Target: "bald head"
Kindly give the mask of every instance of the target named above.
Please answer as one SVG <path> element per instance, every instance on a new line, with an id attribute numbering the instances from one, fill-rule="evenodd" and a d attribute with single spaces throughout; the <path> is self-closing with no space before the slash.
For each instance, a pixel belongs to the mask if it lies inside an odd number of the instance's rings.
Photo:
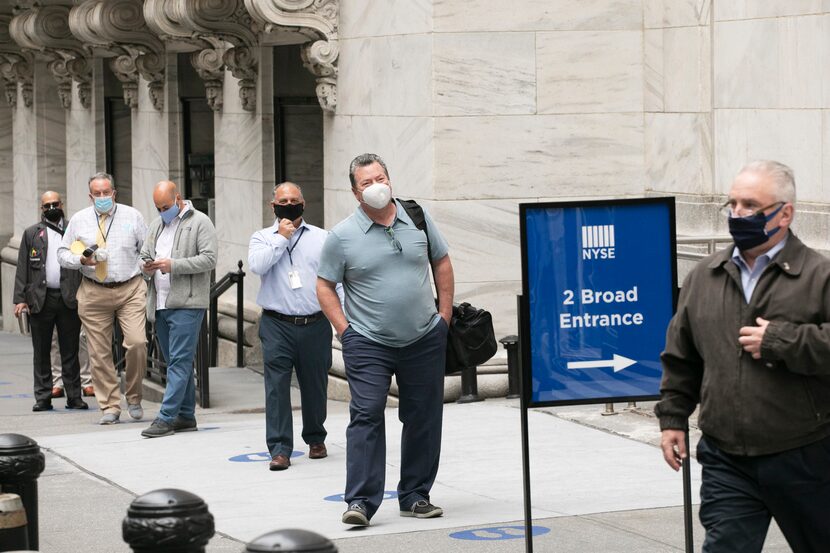
<path id="1" fill-rule="evenodd" d="M 61 196 L 58 192 L 52 191 L 45 191 L 41 196 L 41 206 L 45 205 L 48 203 L 58 202 L 62 202 Z"/>
<path id="2" fill-rule="evenodd" d="M 182 199 L 178 192 L 176 184 L 171 181 L 160 181 L 155 186 L 153 192 L 153 200 L 156 207 L 160 213 L 168 210 L 175 204 L 182 208 Z"/>

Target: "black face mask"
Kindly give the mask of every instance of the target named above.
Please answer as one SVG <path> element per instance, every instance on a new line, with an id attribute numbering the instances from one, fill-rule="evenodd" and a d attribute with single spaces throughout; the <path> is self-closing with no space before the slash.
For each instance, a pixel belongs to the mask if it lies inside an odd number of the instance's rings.
<path id="1" fill-rule="evenodd" d="M 288 219 L 293 221 L 302 216 L 304 209 L 304 204 L 290 204 L 284 205 L 276 204 L 273 206 L 275 215 L 279 219 Z"/>
<path id="2" fill-rule="evenodd" d="M 782 209 L 785 204 L 783 204 L 767 216 L 762 213 L 757 213 L 747 217 L 729 217 L 728 220 L 729 231 L 735 243 L 739 250 L 744 251 L 752 249 L 763 244 L 781 228 L 779 226 L 767 232 L 765 228 L 767 223 Z"/>
<path id="3" fill-rule="evenodd" d="M 49 221 L 53 223 L 57 223 L 59 221 L 63 218 L 64 214 L 63 210 L 59 208 L 49 208 L 43 212 L 44 217 Z"/>

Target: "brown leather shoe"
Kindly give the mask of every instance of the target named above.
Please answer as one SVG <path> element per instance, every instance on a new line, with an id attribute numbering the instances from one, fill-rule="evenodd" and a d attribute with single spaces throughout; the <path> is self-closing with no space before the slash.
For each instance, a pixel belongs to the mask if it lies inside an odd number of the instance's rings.
<path id="1" fill-rule="evenodd" d="M 92 385 L 88 386 L 86 386 L 82 388 L 82 392 L 83 396 L 90 397 L 94 396 L 94 389 Z"/>
<path id="2" fill-rule="evenodd" d="M 269 470 L 274 471 L 278 471 L 287 469 L 290 465 L 290 460 L 287 456 L 283 455 L 277 455 L 272 458 L 269 464 Z"/>
<path id="3" fill-rule="evenodd" d="M 51 395 L 52 398 L 57 398 L 64 397 L 64 389 L 61 387 L 57 387 L 57 386 L 52 388 Z"/>
<path id="4" fill-rule="evenodd" d="M 327 449 L 324 443 L 317 443 L 315 444 L 310 444 L 309 449 L 309 459 L 319 459 L 327 457 Z"/>

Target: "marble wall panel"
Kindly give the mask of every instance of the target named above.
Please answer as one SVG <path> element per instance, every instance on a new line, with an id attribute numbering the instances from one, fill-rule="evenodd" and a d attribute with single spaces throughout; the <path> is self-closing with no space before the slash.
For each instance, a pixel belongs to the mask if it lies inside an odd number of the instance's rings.
<path id="1" fill-rule="evenodd" d="M 599 195 L 619 195 L 641 193 L 644 189 L 643 161 L 644 153 L 642 114 L 582 114 L 567 115 L 444 118 L 435 121 L 435 172 L 445 178 L 436 188 L 434 197 L 438 199 L 474 199 L 564 197 Z"/>
<path id="2" fill-rule="evenodd" d="M 807 16 L 782 18 L 724 22 L 716 24 L 714 42 L 714 99 L 716 108 L 817 108 L 822 106 L 824 85 L 828 62 L 826 58 L 828 40 L 825 34 L 826 25 L 824 16 Z"/>
<path id="3" fill-rule="evenodd" d="M 711 0 L 644 0 L 644 24 L 646 29 L 687 26 L 708 25 L 710 21 Z"/>
<path id="4" fill-rule="evenodd" d="M 39 219 L 39 201 L 38 182 L 39 176 L 38 153 L 38 130 L 37 117 L 34 109 L 25 107 L 22 96 L 18 86 L 18 97 L 16 106 L 13 113 L 13 130 L 14 134 L 13 159 L 12 163 L 14 183 L 13 193 L 14 229 L 14 235 L 18 237 L 22 235 L 23 230 Z"/>
<path id="5" fill-rule="evenodd" d="M 14 187 L 13 162 L 13 118 L 12 109 L 5 104 L 0 104 L 0 247 L 4 247 L 14 233 L 13 196 Z"/>
<path id="6" fill-rule="evenodd" d="M 681 27 L 644 31 L 644 103 L 646 111 L 661 112 L 696 112 L 709 111 L 711 107 L 711 48 L 709 27 Z"/>
<path id="7" fill-rule="evenodd" d="M 478 283 L 521 280 L 520 236 L 518 200 L 482 200 L 478 201 L 427 201 L 422 203 L 439 228 L 449 245 L 456 281 L 468 283 Z"/>
<path id="8" fill-rule="evenodd" d="M 715 21 L 767 18 L 826 13 L 830 10 L 830 4 L 825 0 L 730 0 L 715 2 L 714 11 Z"/>
<path id="9" fill-rule="evenodd" d="M 50 189 L 65 195 L 66 189 L 66 113 L 60 102 L 56 83 L 44 61 L 37 61 L 34 65 L 34 101 L 31 108 L 35 115 L 35 127 L 37 138 L 36 149 L 37 153 L 35 161 L 37 165 L 37 189 L 40 194 Z M 39 214 L 35 220 L 39 220 Z"/>
<path id="10" fill-rule="evenodd" d="M 433 0 L 433 24 L 435 32 L 485 31 L 572 30 L 582 30 L 641 29 L 643 13 L 642 0 L 522 0 L 515 2 L 505 2 L 501 0 L 468 0 L 461 2 L 454 0 Z"/>
<path id="11" fill-rule="evenodd" d="M 432 31 L 432 0 L 342 0 L 339 7 L 340 13 L 338 34 L 340 39 L 426 33 Z"/>
<path id="12" fill-rule="evenodd" d="M 103 127 L 103 112 L 103 106 L 98 103 L 94 103 L 88 108 L 84 108 L 77 99 L 77 83 L 73 81 L 73 103 L 67 114 L 66 143 L 66 195 L 64 199 L 66 215 L 70 216 L 89 205 L 88 190 L 88 181 L 89 177 L 106 166 L 104 157 L 100 155 L 103 149 L 99 142 L 101 138 L 98 127 Z"/>
<path id="13" fill-rule="evenodd" d="M 258 217 L 246 217 L 239 215 L 256 211 L 262 202 L 261 183 L 227 178 L 221 179 L 217 178 L 215 189 L 217 199 L 215 217 L 215 223 L 219 245 L 219 253 L 216 270 L 217 279 L 227 272 L 236 270 L 238 260 L 242 260 L 246 274 L 251 275 L 247 261 L 247 250 L 251 235 L 263 226 Z M 246 275 L 244 287 L 246 297 L 253 299 L 258 288 L 258 278 L 250 278 Z"/>
<path id="14" fill-rule="evenodd" d="M 714 119 L 715 183 L 715 192 L 722 194 L 727 194 L 736 173 L 749 161 L 757 159 L 773 159 L 786 164 L 793 168 L 796 178 L 798 199 L 802 201 L 827 202 L 822 183 L 822 114 L 820 110 L 716 110 Z"/>
<path id="15" fill-rule="evenodd" d="M 645 164 L 647 179 L 647 190 L 674 193 L 713 194 L 711 150 L 712 146 L 711 113 L 647 113 L 645 117 Z"/>
<path id="16" fill-rule="evenodd" d="M 348 182 L 346 182 L 341 189 L 325 189 L 324 201 L 325 221 L 324 227 L 329 230 L 338 223 L 353 213 L 358 206 L 358 202 L 350 190 Z"/>
<path id="17" fill-rule="evenodd" d="M 589 31 L 536 33 L 536 54 L 538 109 L 539 113 L 590 113 L 629 112 L 643 111 L 643 32 L 638 31 Z"/>
<path id="18" fill-rule="evenodd" d="M 387 36 L 375 38 L 340 40 L 337 115 L 356 115 L 423 116 L 432 114 L 432 68 L 433 40 L 432 35 Z"/>
<path id="19" fill-rule="evenodd" d="M 459 33 L 435 35 L 433 64 L 434 78 L 433 105 L 435 115 L 533 114 L 536 110 L 536 80 L 535 51 L 536 37 L 535 33 Z"/>
<path id="20" fill-rule="evenodd" d="M 360 154 L 369 152 L 379 154 L 387 164 L 394 193 L 405 198 L 433 198 L 434 124 L 432 117 L 352 117 L 336 115 L 325 119 L 324 130 L 325 194 L 334 189 L 349 190 L 348 167 L 353 158 Z M 328 225 L 331 220 L 327 205 L 325 220 Z M 444 178 L 456 178 L 445 173 Z"/>

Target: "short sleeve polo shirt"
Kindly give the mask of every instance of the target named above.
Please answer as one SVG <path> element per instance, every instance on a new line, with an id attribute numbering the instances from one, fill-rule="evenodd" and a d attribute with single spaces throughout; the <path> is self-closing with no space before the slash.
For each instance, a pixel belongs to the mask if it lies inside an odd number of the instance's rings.
<path id="1" fill-rule="evenodd" d="M 331 230 L 324 244 L 317 276 L 332 282 L 342 282 L 345 296 L 345 316 L 354 330 L 373 341 L 392 347 L 402 347 L 415 342 L 429 332 L 439 321 L 432 289 L 426 235 L 416 227 L 401 205 L 396 202 L 397 211 L 395 219 L 389 228 L 376 224 L 358 207 L 354 213 Z M 448 245 L 429 215 L 424 211 L 430 242 L 432 259 L 439 260 L 448 254 Z"/>

